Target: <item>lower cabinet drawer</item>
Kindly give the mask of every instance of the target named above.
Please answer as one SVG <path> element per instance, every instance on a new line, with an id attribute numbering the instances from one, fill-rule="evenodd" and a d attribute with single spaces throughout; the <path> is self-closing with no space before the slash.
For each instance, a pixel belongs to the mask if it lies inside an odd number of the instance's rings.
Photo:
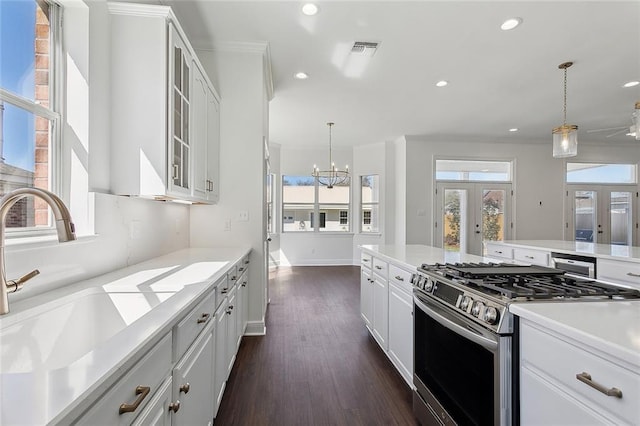
<path id="1" fill-rule="evenodd" d="M 412 288 L 411 279 L 412 273 L 392 264 L 389 264 L 389 280 L 402 289 L 412 294 Z"/>
<path id="2" fill-rule="evenodd" d="M 573 397 L 606 417 L 606 412 L 618 418 L 624 423 L 635 424 L 640 418 L 640 374 L 589 352 L 588 349 L 578 347 L 523 322 L 520 330 L 521 366 L 539 371 L 545 375 L 552 383 L 556 383 L 561 388 L 568 389 Z M 621 391 L 621 397 L 609 396 L 603 392 L 615 388 Z M 593 386 L 602 388 L 599 391 Z"/>
<path id="3" fill-rule="evenodd" d="M 636 288 L 640 288 L 640 263 L 624 261 L 619 261 L 607 259 L 598 259 L 597 270 L 597 278 L 601 280 L 624 284 L 630 284 Z"/>
<path id="4" fill-rule="evenodd" d="M 201 331 L 205 329 L 208 324 L 212 321 L 215 313 L 215 308 L 216 292 L 212 291 L 205 299 L 174 327 L 175 353 L 173 358 L 175 362 L 182 357 Z"/>
<path id="5" fill-rule="evenodd" d="M 80 425 L 97 426 L 106 425 L 110 426 L 131 424 L 134 420 L 145 408 L 152 399 L 170 373 L 172 368 L 171 353 L 171 333 L 169 333 L 157 344 L 139 361 L 109 390 L 101 397 L 91 409 L 80 418 L 76 424 Z"/>
<path id="6" fill-rule="evenodd" d="M 549 266 L 550 253 L 548 252 L 536 250 L 517 248 L 513 248 L 513 257 L 515 260 L 536 265 L 543 266 Z"/>
<path id="7" fill-rule="evenodd" d="M 513 259 L 513 248 L 502 245 L 495 244 L 491 244 L 487 243 L 486 246 L 486 256 L 489 257 L 509 259 Z"/>

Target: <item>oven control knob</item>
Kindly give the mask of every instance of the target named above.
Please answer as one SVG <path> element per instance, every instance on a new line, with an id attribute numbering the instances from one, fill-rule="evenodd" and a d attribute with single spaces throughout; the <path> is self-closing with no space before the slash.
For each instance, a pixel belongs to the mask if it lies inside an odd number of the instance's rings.
<path id="1" fill-rule="evenodd" d="M 468 312 L 469 307 L 472 305 L 473 300 L 472 298 L 468 296 L 464 296 L 460 303 L 460 309 L 466 312 Z"/>
<path id="2" fill-rule="evenodd" d="M 426 278 L 424 285 L 424 290 L 427 291 L 431 291 L 433 287 L 434 283 L 432 279 L 428 278 Z"/>
<path id="3" fill-rule="evenodd" d="M 475 303 L 474 301 L 473 307 L 471 312 L 473 316 L 478 317 L 479 317 L 483 307 L 484 307 L 484 304 L 482 302 L 476 301 Z"/>
<path id="4" fill-rule="evenodd" d="M 487 307 L 485 310 L 483 317 L 483 320 L 488 323 L 493 325 L 497 323 L 499 315 L 497 309 L 493 307 Z"/>

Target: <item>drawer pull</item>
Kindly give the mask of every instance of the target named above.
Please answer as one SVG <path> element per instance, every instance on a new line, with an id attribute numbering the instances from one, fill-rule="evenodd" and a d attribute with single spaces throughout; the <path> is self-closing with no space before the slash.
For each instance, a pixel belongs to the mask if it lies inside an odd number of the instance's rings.
<path id="1" fill-rule="evenodd" d="M 172 412 L 177 413 L 180 408 L 180 402 L 179 400 L 174 403 L 169 404 L 169 408 L 168 406 L 169 411 L 174 411 Z"/>
<path id="2" fill-rule="evenodd" d="M 379 270 L 382 270 L 383 268 L 381 266 L 377 265 L 374 267 Z"/>
<path id="3" fill-rule="evenodd" d="M 146 386 L 137 386 L 135 390 L 135 395 L 139 396 L 133 404 L 126 404 L 124 403 L 120 405 L 119 410 L 119 414 L 127 413 L 130 412 L 134 412 L 150 392 L 150 387 Z"/>
<path id="4" fill-rule="evenodd" d="M 535 257 L 533 256 L 526 255 L 525 258 L 530 259 L 535 259 Z"/>
<path id="5" fill-rule="evenodd" d="M 396 278 L 395 279 L 399 281 L 404 281 L 404 278 L 398 275 L 394 277 Z"/>
<path id="6" fill-rule="evenodd" d="M 245 260 L 244 263 L 245 264 L 249 264 L 250 261 L 249 260 Z"/>
<path id="7" fill-rule="evenodd" d="M 235 281 L 237 278 L 235 275 L 230 278 L 232 281 Z"/>
<path id="8" fill-rule="evenodd" d="M 503 252 L 498 250 L 496 250 L 495 253 L 499 254 L 503 254 Z"/>
<path id="9" fill-rule="evenodd" d="M 226 294 L 228 291 L 228 287 L 227 289 L 226 287 L 222 289 L 221 292 L 222 294 Z"/>
<path id="10" fill-rule="evenodd" d="M 205 323 L 209 319 L 210 315 L 209 313 L 202 313 L 200 318 L 197 321 L 198 324 Z"/>
<path id="11" fill-rule="evenodd" d="M 613 396 L 618 398 L 622 398 L 622 391 L 614 387 L 608 389 L 604 386 L 600 384 L 593 381 L 591 375 L 585 372 L 581 372 L 583 373 L 576 374 L 576 378 L 580 381 L 608 396 Z"/>
<path id="12" fill-rule="evenodd" d="M 237 269 L 241 272 L 244 271 L 245 268 L 243 267 L 239 267 L 239 269 Z"/>
<path id="13" fill-rule="evenodd" d="M 244 281 L 241 286 L 244 287 L 246 287 L 247 283 L 247 281 Z"/>
<path id="14" fill-rule="evenodd" d="M 186 395 L 189 391 L 190 389 L 190 385 L 191 384 L 187 383 L 181 386 L 180 386 L 179 390 L 180 392 L 184 392 Z"/>
<path id="15" fill-rule="evenodd" d="M 631 272 L 629 272 L 625 275 L 633 277 L 640 277 L 640 274 L 638 274 Z"/>
<path id="16" fill-rule="evenodd" d="M 369 262 L 369 259 L 367 259 L 363 258 L 362 261 L 363 262 Z"/>

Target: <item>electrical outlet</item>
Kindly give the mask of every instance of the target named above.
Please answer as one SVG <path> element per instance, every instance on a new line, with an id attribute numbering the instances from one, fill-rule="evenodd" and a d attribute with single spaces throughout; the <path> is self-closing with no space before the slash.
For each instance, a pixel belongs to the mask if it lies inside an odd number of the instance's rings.
<path id="1" fill-rule="evenodd" d="M 231 219 L 226 219 L 224 223 L 224 230 L 226 231 L 230 231 L 231 229 Z"/>
<path id="2" fill-rule="evenodd" d="M 249 212 L 247 211 L 240 211 L 238 215 L 238 221 L 249 221 Z"/>

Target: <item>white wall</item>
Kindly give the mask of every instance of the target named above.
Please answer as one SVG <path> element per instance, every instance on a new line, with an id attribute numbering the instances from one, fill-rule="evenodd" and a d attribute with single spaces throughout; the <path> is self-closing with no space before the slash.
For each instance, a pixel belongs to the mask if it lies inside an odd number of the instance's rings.
<path id="1" fill-rule="evenodd" d="M 264 252 L 265 224 L 263 218 L 265 168 L 264 164 L 265 110 L 267 101 L 264 90 L 264 71 L 263 54 L 255 51 L 225 50 L 211 51 L 198 50 L 198 55 L 206 71 L 217 84 L 221 98 L 220 199 L 216 206 L 191 206 L 191 247 L 238 246 L 251 246 L 253 250 L 251 257 L 249 299 L 250 333 L 264 332 L 264 318 L 266 307 L 266 270 Z M 239 214 L 243 211 L 248 212 L 248 221 L 240 221 Z"/>
<path id="2" fill-rule="evenodd" d="M 21 291 L 10 295 L 10 300 L 16 300 L 174 251 L 189 246 L 190 219 L 188 206 L 109 195 L 110 169 L 109 89 L 108 54 L 109 49 L 108 20 L 105 1 L 63 0 L 65 61 L 68 73 L 63 141 L 63 170 L 68 184 L 63 187 L 62 194 L 70 209 L 80 237 L 78 241 L 61 244 L 53 237 L 46 242 L 10 240 L 6 249 L 7 279 L 16 278 L 36 268 L 42 273 L 29 281 Z"/>

